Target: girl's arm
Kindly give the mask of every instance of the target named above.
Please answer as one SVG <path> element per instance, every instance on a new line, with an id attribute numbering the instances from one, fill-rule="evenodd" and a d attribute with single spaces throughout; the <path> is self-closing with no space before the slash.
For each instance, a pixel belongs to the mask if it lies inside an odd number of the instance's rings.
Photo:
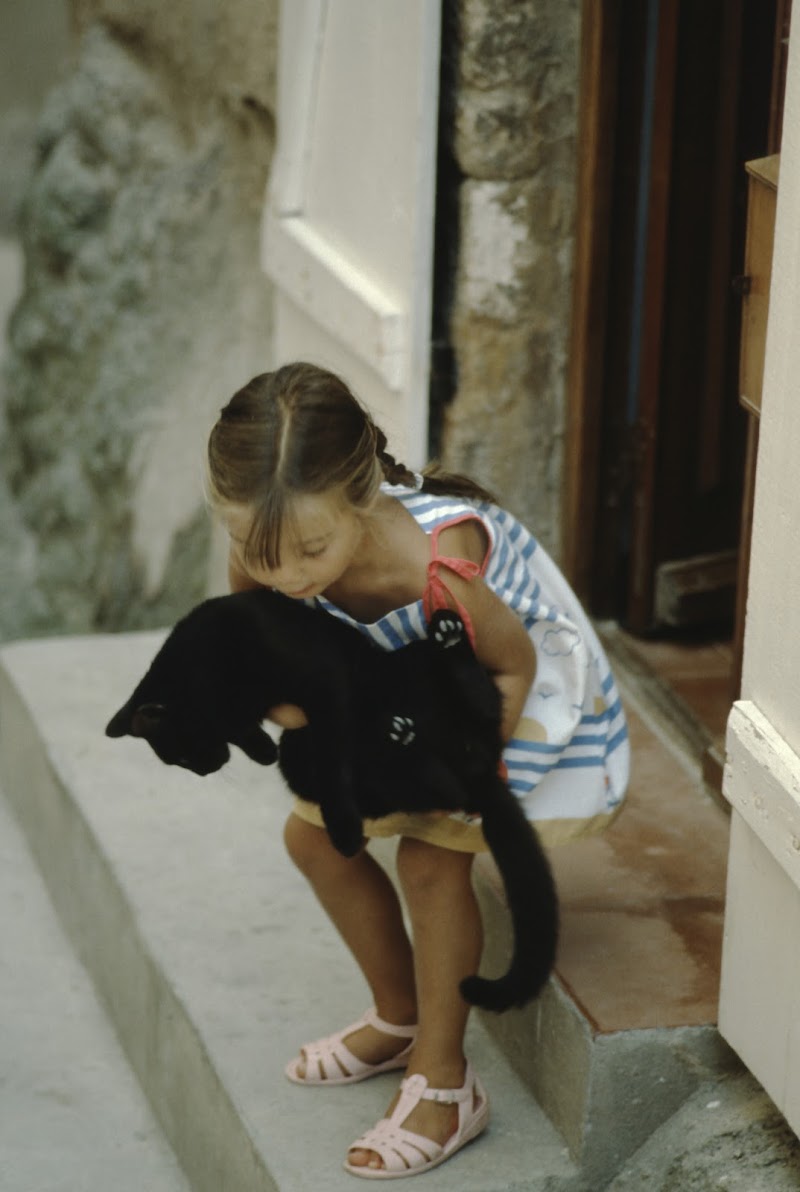
<path id="1" fill-rule="evenodd" d="M 479 578 L 466 580 L 446 569 L 442 569 L 442 579 L 469 614 L 475 635 L 475 651 L 479 660 L 492 676 L 502 696 L 502 714 L 501 731 L 504 741 L 510 739 L 518 723 L 536 672 L 536 652 L 521 619 Z M 482 564 L 486 549 L 485 531 L 478 521 L 466 521 L 443 531 L 440 537 L 441 554 L 469 559 Z"/>

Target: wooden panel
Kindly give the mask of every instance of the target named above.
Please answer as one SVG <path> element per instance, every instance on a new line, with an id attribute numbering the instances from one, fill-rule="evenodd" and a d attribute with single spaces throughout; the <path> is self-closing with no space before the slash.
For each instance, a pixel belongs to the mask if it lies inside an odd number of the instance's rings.
<path id="1" fill-rule="evenodd" d="M 747 287 L 743 300 L 740 364 L 740 399 L 749 412 L 760 413 L 773 250 L 779 156 L 774 155 L 767 158 L 749 162 L 746 166 L 749 176 L 747 229 L 745 255 L 745 272 Z"/>
<path id="2" fill-rule="evenodd" d="M 699 625 L 729 620 L 734 603 L 738 558 L 738 551 L 730 550 L 662 564 L 657 569 L 655 593 L 655 614 L 657 623 L 675 627 Z"/>

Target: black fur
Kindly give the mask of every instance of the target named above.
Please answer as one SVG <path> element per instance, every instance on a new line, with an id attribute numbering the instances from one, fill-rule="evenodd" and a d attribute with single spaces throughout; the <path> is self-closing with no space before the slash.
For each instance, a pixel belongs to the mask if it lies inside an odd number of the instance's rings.
<path id="1" fill-rule="evenodd" d="M 458 616 L 446 610 L 433 614 L 427 639 L 393 651 L 382 651 L 358 631 L 326 613 L 262 589 L 207 600 L 175 626 L 129 700 L 110 721 L 105 731 L 110 737 L 143 736 L 161 760 L 206 775 L 227 762 L 231 743 L 262 765 L 277 761 L 292 791 L 320 806 L 330 838 L 343 855 L 354 855 L 362 845 L 362 820 L 405 811 L 461 810 L 482 815 L 484 835 L 503 879 L 514 928 L 514 953 L 508 973 L 500 979 L 466 978 L 460 988 L 468 1002 L 498 1011 L 527 1002 L 541 990 L 553 965 L 557 935 L 557 897 L 548 863 L 535 831 L 497 770 L 500 757 L 500 697 L 494 682 L 477 662 Z M 283 731 L 279 748 L 261 726 L 267 708 L 285 702 L 303 707 L 310 723 L 301 729 Z"/>

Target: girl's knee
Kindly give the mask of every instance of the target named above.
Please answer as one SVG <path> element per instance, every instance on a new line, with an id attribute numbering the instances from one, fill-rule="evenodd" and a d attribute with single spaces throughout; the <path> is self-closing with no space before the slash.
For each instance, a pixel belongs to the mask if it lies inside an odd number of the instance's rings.
<path id="1" fill-rule="evenodd" d="M 346 860 L 338 854 L 331 843 L 326 830 L 304 820 L 292 813 L 287 820 L 284 829 L 284 841 L 288 854 L 296 866 L 306 877 L 310 877 L 321 870 L 329 868 L 338 861 Z"/>
<path id="2" fill-rule="evenodd" d="M 417 895 L 428 895 L 436 889 L 451 889 L 471 883 L 472 855 L 436 846 L 405 836 L 399 843 L 397 854 L 397 872 L 407 898 Z"/>

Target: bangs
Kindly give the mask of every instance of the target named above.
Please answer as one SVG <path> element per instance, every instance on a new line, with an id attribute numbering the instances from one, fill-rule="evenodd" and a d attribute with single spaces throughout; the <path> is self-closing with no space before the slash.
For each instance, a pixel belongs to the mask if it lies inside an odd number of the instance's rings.
<path id="1" fill-rule="evenodd" d="M 285 532 L 292 533 L 296 522 L 295 514 L 284 490 L 276 487 L 268 492 L 262 504 L 255 510 L 250 529 L 244 545 L 244 559 L 246 564 L 263 566 L 272 571 L 280 566 L 280 546 Z"/>

